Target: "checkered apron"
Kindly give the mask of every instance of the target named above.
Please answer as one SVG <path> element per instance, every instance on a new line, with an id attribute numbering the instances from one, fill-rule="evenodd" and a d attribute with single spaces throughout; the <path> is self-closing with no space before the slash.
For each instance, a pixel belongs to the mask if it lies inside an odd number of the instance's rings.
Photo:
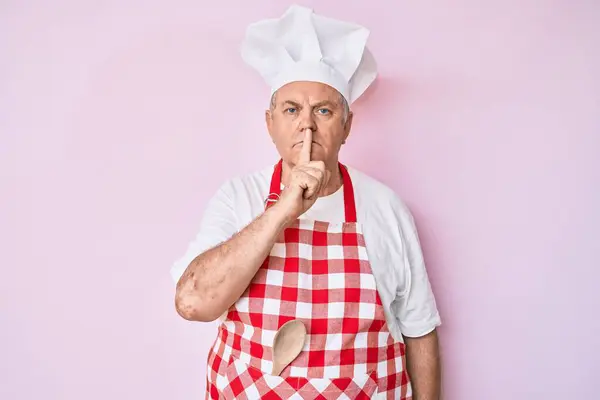
<path id="1" fill-rule="evenodd" d="M 324 399 L 412 399 L 411 387 L 406 369 L 404 344 L 395 340 L 390 333 L 367 255 L 364 237 L 357 222 L 353 188 L 347 169 L 340 164 L 344 185 L 345 223 L 337 224 L 319 221 L 298 220 L 284 231 L 243 295 L 228 311 L 208 356 L 207 399 Z M 307 338 L 302 353 L 278 376 L 272 375 L 273 359 L 272 344 L 276 332 L 285 322 L 300 319 L 307 328 Z M 279 197 L 282 165 L 281 160 L 274 169 L 269 197 L 266 202 L 267 208 Z"/>

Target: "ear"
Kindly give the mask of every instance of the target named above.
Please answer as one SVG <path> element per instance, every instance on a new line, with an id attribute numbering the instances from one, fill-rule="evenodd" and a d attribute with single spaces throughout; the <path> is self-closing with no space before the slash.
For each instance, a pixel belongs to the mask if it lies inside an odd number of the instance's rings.
<path id="1" fill-rule="evenodd" d="M 353 119 L 353 112 L 351 111 L 349 111 L 346 122 L 345 121 L 344 128 L 344 136 L 342 144 L 344 144 L 346 141 L 350 133 Z"/>
<path id="2" fill-rule="evenodd" d="M 269 135 L 270 135 L 272 141 L 274 141 L 272 131 L 272 126 L 273 122 L 272 118 L 273 116 L 270 109 L 267 109 L 265 112 L 265 121 Z"/>

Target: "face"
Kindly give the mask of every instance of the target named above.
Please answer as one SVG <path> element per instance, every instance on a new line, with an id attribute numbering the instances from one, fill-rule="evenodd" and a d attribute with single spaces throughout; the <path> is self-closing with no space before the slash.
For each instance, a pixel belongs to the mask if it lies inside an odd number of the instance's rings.
<path id="1" fill-rule="evenodd" d="M 315 82 L 292 82 L 278 89 L 275 98 L 275 104 L 266 113 L 266 121 L 269 133 L 280 155 L 285 163 L 292 166 L 296 165 L 305 134 L 305 129 L 309 128 L 313 131 L 311 154 L 311 160 L 322 161 L 329 165 L 337 164 L 339 149 L 350 133 L 352 113 L 345 114 L 343 100 L 338 91 L 327 85 Z"/>

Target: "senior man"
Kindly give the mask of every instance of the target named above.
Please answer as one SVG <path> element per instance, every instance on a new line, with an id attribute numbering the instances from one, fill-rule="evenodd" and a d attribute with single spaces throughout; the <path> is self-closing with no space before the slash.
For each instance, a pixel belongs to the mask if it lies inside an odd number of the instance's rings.
<path id="1" fill-rule="evenodd" d="M 377 180 L 339 162 L 338 153 L 350 134 L 353 115 L 348 106 L 376 79 L 376 64 L 366 46 L 369 31 L 360 26 L 323 17 L 304 7 L 291 6 L 282 17 L 250 24 L 242 49 L 243 59 L 260 73 L 272 89 L 271 104 L 265 114 L 267 129 L 281 158 L 263 170 L 233 178 L 224 183 L 208 204 L 197 236 L 171 270 L 176 283 L 176 309 L 183 318 L 193 321 L 219 321 L 218 334 L 208 355 L 207 399 L 351 399 L 368 398 L 438 400 L 440 389 L 440 371 L 436 327 L 441 323 L 425 268 L 412 215 L 395 193 Z M 303 329 L 298 350 L 280 369 L 281 355 L 274 351 L 275 335 L 289 321 L 299 321 Z M 294 341 L 289 339 L 282 351 L 293 351 Z M 370 133 L 375 141 L 378 132 Z"/>

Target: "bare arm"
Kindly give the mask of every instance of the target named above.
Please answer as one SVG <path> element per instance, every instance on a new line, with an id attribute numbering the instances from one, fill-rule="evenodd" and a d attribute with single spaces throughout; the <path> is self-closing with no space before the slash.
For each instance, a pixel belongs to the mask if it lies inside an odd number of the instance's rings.
<path id="1" fill-rule="evenodd" d="M 232 305 L 243 293 L 269 253 L 277 238 L 288 222 L 287 218 L 283 210 L 275 205 L 267 210 L 246 227 L 227 241 L 199 255 L 192 261 L 183 274 L 177 285 L 176 296 L 176 308 L 178 313 L 187 320 L 203 321 L 211 321 L 216 319 Z"/>
<path id="2" fill-rule="evenodd" d="M 405 337 L 405 341 L 407 350 L 407 363 L 409 375 L 411 379 L 413 391 L 413 400 L 439 400 L 441 391 L 441 372 L 438 341 L 437 333 L 435 329 L 434 331 L 424 336 L 416 338 Z"/>
<path id="3" fill-rule="evenodd" d="M 312 138 L 312 132 L 307 129 L 298 165 L 292 170 L 290 184 L 282 193 L 277 203 L 268 209 L 250 224 L 227 241 L 197 256 L 187 267 L 177 284 L 175 303 L 177 311 L 184 319 L 196 321 L 213 321 L 221 315 L 233 304 L 237 301 L 244 292 L 269 253 L 278 237 L 285 227 L 313 205 L 323 187 L 327 185 L 329 178 L 323 162 L 311 162 L 310 157 Z"/>

